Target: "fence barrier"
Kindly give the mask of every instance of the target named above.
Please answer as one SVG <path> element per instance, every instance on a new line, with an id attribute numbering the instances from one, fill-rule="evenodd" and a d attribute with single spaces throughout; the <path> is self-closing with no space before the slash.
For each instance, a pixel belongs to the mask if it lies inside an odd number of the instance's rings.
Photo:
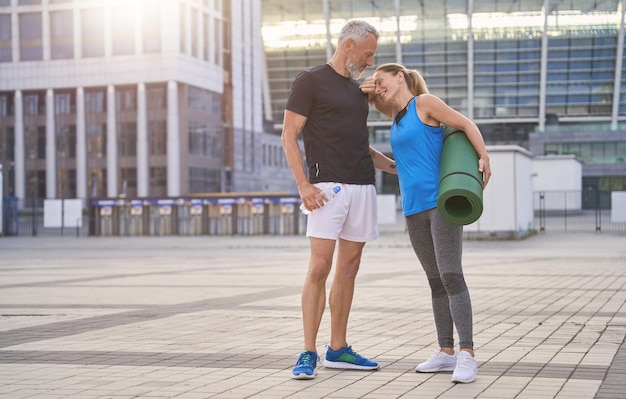
<path id="1" fill-rule="evenodd" d="M 44 225 L 44 211 L 43 200 L 21 199 L 14 197 L 3 197 L 3 236 L 35 236 L 52 235 L 85 236 L 139 236 L 198 235 L 217 236 L 240 235 L 300 235 L 306 232 L 306 216 L 299 211 L 300 198 L 293 195 L 230 195 L 223 194 L 208 197 L 146 199 L 98 199 L 90 200 L 81 220 L 52 228 Z M 565 231 L 626 232 L 626 222 L 611 221 L 610 201 L 597 201 L 593 207 L 584 206 L 581 191 L 542 191 L 534 193 L 534 230 L 541 232 Z M 380 234 L 406 232 L 406 224 L 401 210 L 397 210 L 396 223 L 379 224 Z"/>

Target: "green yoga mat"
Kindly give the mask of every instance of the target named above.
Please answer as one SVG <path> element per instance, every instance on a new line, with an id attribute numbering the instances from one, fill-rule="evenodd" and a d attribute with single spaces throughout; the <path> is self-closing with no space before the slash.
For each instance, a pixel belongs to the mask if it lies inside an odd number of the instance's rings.
<path id="1" fill-rule="evenodd" d="M 467 225 L 473 223 L 481 216 L 483 209 L 483 200 L 482 173 L 478 171 L 478 155 L 463 131 L 448 126 L 444 131 L 444 141 L 441 155 L 440 176 L 437 207 L 439 212 L 449 223 L 457 225 Z"/>

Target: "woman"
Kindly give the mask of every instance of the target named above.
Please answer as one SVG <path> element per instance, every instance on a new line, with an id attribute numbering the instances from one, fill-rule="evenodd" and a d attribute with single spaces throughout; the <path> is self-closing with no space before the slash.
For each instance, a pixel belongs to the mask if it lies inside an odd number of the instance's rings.
<path id="1" fill-rule="evenodd" d="M 469 383 L 475 380 L 477 369 L 473 345 L 472 309 L 469 293 L 464 279 L 462 267 L 462 226 L 453 225 L 444 220 L 436 209 L 440 166 L 440 156 L 443 143 L 443 125 L 451 126 L 464 131 L 479 156 L 478 167 L 483 174 L 483 187 L 487 186 L 491 173 L 489 159 L 482 136 L 475 123 L 450 107 L 437 97 L 429 94 L 425 81 L 417 71 L 407 69 L 402 65 L 392 63 L 379 66 L 372 77 L 363 83 L 362 90 L 368 93 L 371 102 L 379 111 L 393 120 L 391 131 L 391 143 L 399 178 L 403 210 L 412 246 L 426 274 L 431 288 L 432 305 L 440 348 L 427 360 L 416 367 L 417 372 L 453 371 L 452 382 Z M 459 336 L 459 352 L 454 349 L 454 326 Z"/>

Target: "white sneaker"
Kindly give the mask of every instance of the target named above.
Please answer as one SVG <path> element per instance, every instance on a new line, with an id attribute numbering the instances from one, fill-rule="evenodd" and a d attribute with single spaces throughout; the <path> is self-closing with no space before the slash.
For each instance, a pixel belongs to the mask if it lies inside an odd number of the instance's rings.
<path id="1" fill-rule="evenodd" d="M 461 383 L 470 383 L 474 381 L 477 373 L 477 366 L 475 358 L 467 351 L 460 351 L 457 356 L 456 366 L 452 375 L 452 382 Z"/>
<path id="2" fill-rule="evenodd" d="M 419 364 L 415 369 L 416 372 L 429 373 L 444 371 L 454 371 L 457 364 L 457 358 L 456 351 L 453 355 L 449 355 L 443 352 L 440 349 L 433 352 L 429 359 L 424 362 Z"/>

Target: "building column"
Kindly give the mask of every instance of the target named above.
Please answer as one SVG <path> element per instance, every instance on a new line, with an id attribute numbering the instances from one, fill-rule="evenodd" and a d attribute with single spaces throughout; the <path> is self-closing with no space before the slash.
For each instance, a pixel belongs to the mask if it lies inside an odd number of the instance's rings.
<path id="1" fill-rule="evenodd" d="M 15 92 L 14 105 L 15 134 L 14 147 L 14 178 L 15 180 L 14 195 L 22 199 L 26 197 L 26 175 L 25 166 L 26 166 L 25 157 L 24 117 L 23 112 L 23 101 L 22 92 L 19 90 Z"/>
<path id="2" fill-rule="evenodd" d="M 401 14 L 402 16 L 401 4 L 401 0 L 395 0 L 394 3 L 395 14 L 396 28 L 396 37 L 395 54 L 396 62 L 402 65 L 403 61 L 402 46 L 401 42 L 400 19 Z"/>
<path id="3" fill-rule="evenodd" d="M 82 87 L 78 87 L 76 94 L 76 178 L 77 198 L 82 199 L 84 202 L 87 198 L 87 153 L 85 124 L 85 113 L 84 90 Z"/>
<path id="4" fill-rule="evenodd" d="M 45 161 L 46 169 L 46 198 L 56 198 L 57 193 L 56 189 L 57 183 L 57 166 L 56 157 L 57 153 L 55 132 L 54 107 L 54 94 L 52 89 L 48 89 L 46 92 L 46 157 Z"/>
<path id="5" fill-rule="evenodd" d="M 539 112 L 538 129 L 541 133 L 545 131 L 546 106 L 547 84 L 547 73 L 548 51 L 548 19 L 550 10 L 549 7 L 549 0 L 544 0 L 542 12 L 543 20 L 543 28 L 541 44 L 540 76 L 539 99 Z"/>
<path id="6" fill-rule="evenodd" d="M 624 32 L 626 0 L 621 0 L 618 4 L 618 11 L 621 16 L 618 31 L 615 70 L 612 111 L 611 120 L 611 130 L 614 131 L 618 130 L 618 121 L 621 90 L 622 73 L 624 50 Z"/>
<path id="7" fill-rule="evenodd" d="M 331 59 L 334 52 L 333 48 L 332 37 L 330 30 L 330 17 L 331 19 L 330 11 L 329 0 L 323 0 L 322 3 L 326 29 L 326 59 L 329 60 Z"/>
<path id="8" fill-rule="evenodd" d="M 137 193 L 138 197 L 147 197 L 149 194 L 149 155 L 148 146 L 149 140 L 147 128 L 147 115 L 146 92 L 145 84 L 139 82 L 137 90 L 137 175 Z"/>
<path id="9" fill-rule="evenodd" d="M 473 120 L 475 116 L 474 113 L 474 49 L 473 28 L 472 21 L 474 0 L 469 0 L 467 4 L 468 24 L 467 56 L 467 75 L 468 73 L 467 82 L 467 117 Z"/>
<path id="10" fill-rule="evenodd" d="M 180 169 L 180 146 L 179 123 L 178 100 L 178 89 L 177 82 L 173 81 L 168 81 L 167 96 L 167 193 L 169 197 L 180 196 L 180 180 L 181 176 Z"/>
<path id="11" fill-rule="evenodd" d="M 107 88 L 107 175 L 107 197 L 112 198 L 117 197 L 118 189 L 117 141 L 116 126 L 116 117 L 115 94 L 115 90 L 114 86 L 110 85 Z"/>

